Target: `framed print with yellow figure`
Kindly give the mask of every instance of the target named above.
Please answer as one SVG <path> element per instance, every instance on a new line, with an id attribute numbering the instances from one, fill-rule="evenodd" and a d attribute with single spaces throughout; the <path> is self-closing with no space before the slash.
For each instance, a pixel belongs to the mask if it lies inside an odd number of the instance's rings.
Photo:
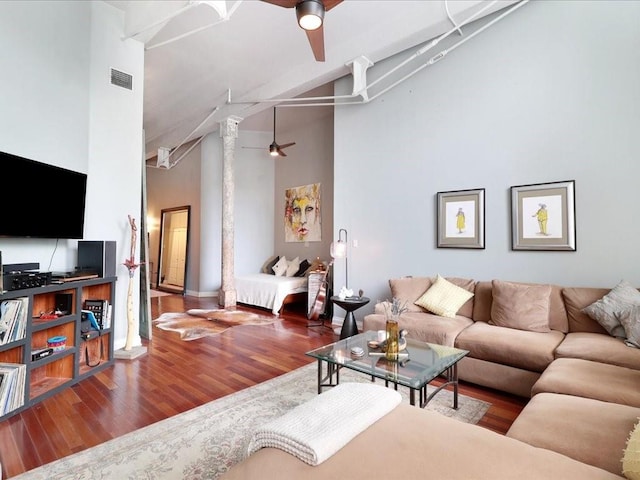
<path id="1" fill-rule="evenodd" d="M 462 190 L 437 193 L 437 248 L 454 248 L 485 249 L 485 215 L 484 189 L 473 189 L 471 190 Z"/>
<path id="2" fill-rule="evenodd" d="M 512 250 L 569 251 L 576 251 L 575 194 L 575 180 L 557 182 L 515 186 L 511 186 L 512 240 Z"/>
<path id="3" fill-rule="evenodd" d="M 321 183 L 315 183 L 307 185 L 289 188 L 285 190 L 285 210 L 284 214 L 285 242 L 298 242 L 321 241 Z"/>

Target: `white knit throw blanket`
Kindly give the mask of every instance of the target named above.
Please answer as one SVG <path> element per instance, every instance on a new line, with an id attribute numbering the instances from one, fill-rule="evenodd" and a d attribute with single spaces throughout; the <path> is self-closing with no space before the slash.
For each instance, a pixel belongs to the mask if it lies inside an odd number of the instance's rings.
<path id="1" fill-rule="evenodd" d="M 364 383 L 354 383 L 349 382 L 340 384 L 302 404 L 280 417 L 269 422 L 256 430 L 249 444 L 248 453 L 251 454 L 262 448 L 273 447 L 281 449 L 314 466 L 320 464 L 339 450 L 353 438 L 396 407 L 400 403 L 402 398 L 399 392 L 379 385 Z"/>

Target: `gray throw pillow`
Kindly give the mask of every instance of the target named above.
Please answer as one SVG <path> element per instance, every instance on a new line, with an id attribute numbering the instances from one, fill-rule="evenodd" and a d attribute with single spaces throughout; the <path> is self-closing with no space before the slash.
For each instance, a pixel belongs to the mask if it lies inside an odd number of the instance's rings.
<path id="1" fill-rule="evenodd" d="M 640 292 L 627 281 L 621 280 L 607 295 L 581 310 L 595 320 L 606 329 L 609 334 L 615 337 L 622 338 L 626 338 L 626 332 L 617 315 L 631 307 L 636 306 L 640 306 Z"/>
<path id="2" fill-rule="evenodd" d="M 624 310 L 617 315 L 618 318 L 624 328 L 626 335 L 625 343 L 629 346 L 637 348 L 640 348 L 640 306 L 634 305 Z"/>

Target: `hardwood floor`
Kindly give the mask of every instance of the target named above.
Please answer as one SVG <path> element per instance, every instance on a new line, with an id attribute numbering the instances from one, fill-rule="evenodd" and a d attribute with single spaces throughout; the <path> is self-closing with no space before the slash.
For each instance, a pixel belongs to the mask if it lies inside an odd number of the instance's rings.
<path id="1" fill-rule="evenodd" d="M 154 328 L 147 354 L 132 361 L 116 360 L 113 366 L 38 404 L 0 423 L 0 456 L 3 478 L 8 478 L 164 419 L 223 396 L 267 380 L 314 361 L 303 354 L 309 350 L 337 340 L 332 330 L 325 328 L 308 328 L 304 309 L 291 304 L 274 324 L 230 329 L 220 335 L 187 342 L 180 340 L 178 334 Z M 461 382 L 460 392 L 493 404 L 478 425 L 504 434 L 527 402 L 523 399 Z M 163 312 L 182 312 L 192 308 L 217 308 L 216 300 L 172 295 L 151 298 L 152 317 L 156 318 Z M 270 312 L 255 310 L 263 315 Z M 243 310 L 253 310 L 245 307 L 238 307 Z"/>

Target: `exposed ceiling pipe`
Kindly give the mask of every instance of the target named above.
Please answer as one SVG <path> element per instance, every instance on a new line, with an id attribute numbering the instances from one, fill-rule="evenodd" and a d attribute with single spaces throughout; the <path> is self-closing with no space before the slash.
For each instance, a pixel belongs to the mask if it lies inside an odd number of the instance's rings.
<path id="1" fill-rule="evenodd" d="M 368 99 L 346 102 L 316 103 L 301 103 L 281 104 L 280 107 L 298 107 L 321 106 L 333 106 L 357 104 L 365 104 L 379 97 L 425 68 L 436 63 L 446 56 L 446 55 L 494 24 L 529 2 L 529 0 L 522 0 L 474 32 L 453 45 L 447 49 L 443 50 L 430 58 L 429 60 L 401 78 L 374 95 Z M 379 79 L 367 86 L 369 88 L 380 80 Z M 456 30 L 456 28 L 444 34 L 447 35 Z M 420 55 L 413 54 L 411 60 Z M 395 66 L 393 71 L 398 70 Z M 383 76 L 388 76 L 388 72 Z M 296 100 L 305 100 L 303 99 L 293 99 Z M 431 43 L 427 47 L 431 47 Z M 401 64 L 406 64 L 406 61 Z"/>
<path id="2" fill-rule="evenodd" d="M 448 4 L 448 0 L 444 0 L 445 9 L 448 17 L 451 22 L 457 29 L 461 37 L 462 35 L 463 37 L 463 33 L 461 29 L 461 28 L 458 27 L 450 12 Z"/>
<path id="3" fill-rule="evenodd" d="M 237 102 L 248 104 L 273 103 L 285 103 L 282 107 L 303 106 L 325 106 L 349 104 L 353 103 L 358 104 L 366 103 L 367 94 L 367 90 L 380 82 L 425 53 L 434 47 L 441 41 L 464 26 L 471 22 L 488 9 L 494 6 L 498 0 L 493 0 L 471 15 L 462 22 L 460 26 L 456 26 L 438 37 L 434 39 L 397 65 L 363 88 L 356 89 L 354 83 L 354 90 L 351 95 L 316 97 L 277 98 L 256 100 L 243 102 Z M 291 103 L 304 102 L 308 102 L 322 100 L 331 100 L 352 99 L 360 95 L 363 96 L 364 101 L 325 103 L 305 103 L 298 105 L 294 105 Z M 440 55 L 444 56 L 441 51 L 439 54 L 429 60 L 433 65 L 439 58 L 433 62 L 433 58 Z M 522 0 L 517 5 L 528 2 L 528 0 Z M 483 31 L 485 27 L 478 30 Z M 232 103 L 229 99 L 228 103 Z"/>
<path id="4" fill-rule="evenodd" d="M 388 86 L 373 96 L 370 100 L 377 98 L 414 75 L 423 69 L 439 61 L 446 56 L 446 55 L 494 24 L 521 7 L 525 4 L 529 2 L 529 0 L 523 0 L 488 23 L 453 45 L 432 57 L 424 64 L 414 70 L 397 81 Z"/>
<path id="5" fill-rule="evenodd" d="M 287 98 L 283 99 L 275 98 L 249 101 L 231 102 L 231 90 L 227 90 L 226 105 L 243 104 L 278 103 L 282 107 L 302 107 L 335 106 L 357 104 L 365 104 L 379 97 L 425 68 L 438 62 L 449 53 L 494 24 L 525 5 L 530 0 L 520 0 L 519 2 L 495 18 L 455 44 L 433 56 L 426 62 L 371 97 L 366 96 L 366 90 L 399 69 L 423 54 L 435 46 L 444 38 L 459 30 L 460 27 L 455 27 L 444 34 L 438 37 L 419 49 L 407 59 L 387 72 L 370 84 L 364 87 L 364 95 L 362 94 L 363 88 L 355 89 L 351 95 Z M 213 112 L 176 147 L 170 152 L 172 153 L 185 143 L 220 107 L 216 107 Z M 460 26 L 466 25 L 482 12 L 498 2 L 493 1 L 466 19 Z M 362 96 L 362 100 L 353 100 L 358 96 Z M 324 102 L 320 100 L 334 100 L 330 102 Z M 350 101 L 334 101 L 336 100 L 352 100 Z"/>
<path id="6" fill-rule="evenodd" d="M 128 39 L 133 38 L 147 31 L 148 30 L 163 24 L 175 17 L 181 14 L 195 6 L 199 5 L 200 2 L 196 2 L 190 1 L 187 5 L 177 10 L 168 16 L 145 27 L 136 32 L 122 38 L 123 41 Z"/>
<path id="7" fill-rule="evenodd" d="M 220 17 L 221 18 L 217 21 L 192 30 L 158 43 L 145 47 L 146 51 L 160 47 L 174 42 L 209 28 L 228 21 L 239 5 L 243 0 L 237 0 L 227 13 L 226 8 L 222 9 L 218 9 L 221 7 L 213 2 L 200 2 L 202 3 L 211 6 L 216 10 Z"/>
<path id="8" fill-rule="evenodd" d="M 193 130 L 175 147 L 171 149 L 163 163 L 163 166 L 167 164 L 170 165 L 166 168 L 170 168 L 176 164 L 196 145 L 191 146 L 179 159 L 174 162 L 172 162 L 168 159 L 183 145 L 187 142 L 190 137 L 194 134 L 218 111 L 220 107 L 215 107 L 213 111 Z M 200 142 L 198 141 L 196 144 Z"/>

